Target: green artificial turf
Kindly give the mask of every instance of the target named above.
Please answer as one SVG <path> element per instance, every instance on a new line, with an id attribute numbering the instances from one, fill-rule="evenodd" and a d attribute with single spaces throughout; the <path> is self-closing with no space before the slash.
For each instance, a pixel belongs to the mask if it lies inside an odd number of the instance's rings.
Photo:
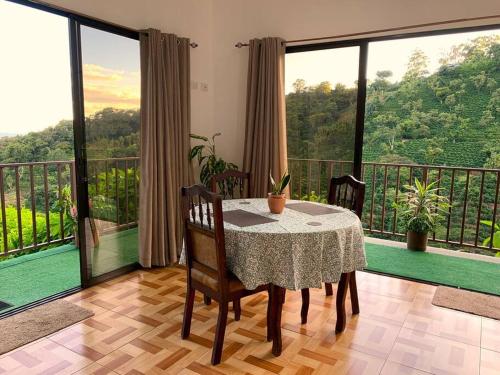
<path id="1" fill-rule="evenodd" d="M 79 257 L 79 253 L 75 246 L 71 245 L 64 245 L 59 247 L 27 255 L 4 261 L 0 263 L 0 300 L 8 303 L 16 307 L 53 295 L 80 285 Z M 2 312 L 7 311 L 8 309 L 0 311 Z"/>
<path id="2" fill-rule="evenodd" d="M 424 252 L 416 252 L 405 249 L 375 244 L 366 243 L 367 269 L 373 271 L 421 280 L 454 287 L 500 295 L 500 264 Z"/>
<path id="3" fill-rule="evenodd" d="M 69 244 L 27 255 L 17 257 L 0 262 L 0 300 L 13 305 L 10 309 L 56 294 L 80 285 L 80 274 L 79 251 L 74 245 Z M 137 261 L 137 255 L 138 237 L 137 228 L 109 234 L 101 236 L 99 247 L 93 250 L 92 256 L 93 276 L 97 276 Z M 9 309 L 5 309 L 0 312 L 4 312 Z"/>

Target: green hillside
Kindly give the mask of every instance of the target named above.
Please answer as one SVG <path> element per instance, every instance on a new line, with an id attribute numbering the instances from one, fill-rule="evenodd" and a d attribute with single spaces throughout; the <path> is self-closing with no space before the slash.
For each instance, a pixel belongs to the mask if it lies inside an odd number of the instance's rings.
<path id="1" fill-rule="evenodd" d="M 376 78 L 368 84 L 365 123 L 363 159 L 367 161 L 379 161 L 410 162 L 422 164 L 475 167 L 500 167 L 500 64 L 500 36 L 492 37 L 480 37 L 461 45 L 453 46 L 437 71 L 432 74 L 427 73 L 427 57 L 417 49 L 409 59 L 407 71 L 400 82 L 390 83 L 391 71 L 379 71 Z M 312 158 L 338 160 L 352 160 L 355 118 L 356 89 L 338 85 L 332 88 L 328 81 L 316 86 L 307 86 L 303 80 L 297 80 L 294 85 L 295 91 L 287 95 L 287 116 L 289 156 L 293 158 Z"/>

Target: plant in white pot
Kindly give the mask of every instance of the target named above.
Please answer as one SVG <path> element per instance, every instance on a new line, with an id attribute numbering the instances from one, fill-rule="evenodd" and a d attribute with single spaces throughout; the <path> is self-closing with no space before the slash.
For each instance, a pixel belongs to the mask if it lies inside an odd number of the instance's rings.
<path id="1" fill-rule="evenodd" d="M 447 198 L 439 194 L 439 189 L 435 188 L 436 182 L 428 184 L 422 183 L 416 178 L 414 185 L 405 185 L 406 192 L 399 197 L 398 201 L 394 205 L 405 227 L 407 234 L 407 248 L 412 250 L 425 251 L 427 246 L 428 236 L 429 232 L 434 232 L 441 219 L 448 214 L 447 210 L 449 206 Z"/>
<path id="2" fill-rule="evenodd" d="M 272 187 L 272 191 L 268 195 L 268 205 L 271 212 L 276 214 L 280 214 L 283 210 L 285 206 L 286 200 L 284 191 L 290 181 L 290 175 L 286 171 L 278 182 L 276 182 L 270 172 L 270 180 Z"/>

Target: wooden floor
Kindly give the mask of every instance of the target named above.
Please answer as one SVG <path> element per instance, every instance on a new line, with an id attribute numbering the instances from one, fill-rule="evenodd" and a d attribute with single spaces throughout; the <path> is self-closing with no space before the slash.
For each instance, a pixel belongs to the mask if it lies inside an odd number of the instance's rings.
<path id="1" fill-rule="evenodd" d="M 334 332 L 335 316 L 334 297 L 325 297 L 322 290 L 312 291 L 308 325 L 300 326 L 300 292 L 289 292 L 284 306 L 282 326 L 284 349 L 282 356 L 275 359 L 271 353 L 271 344 L 265 341 L 265 316 L 267 300 L 266 294 L 251 296 L 244 301 L 242 318 L 239 323 L 230 318 L 227 331 L 222 364 L 216 367 L 210 366 L 211 349 L 217 313 L 217 305 L 205 306 L 197 294 L 190 340 L 180 340 L 180 331 L 185 293 L 185 275 L 182 269 L 173 268 L 153 271 L 138 271 L 66 298 L 70 301 L 94 311 L 95 316 L 55 334 L 0 357 L 0 374 L 235 374 L 262 374 L 269 373 L 292 374 L 416 374 L 500 374 L 500 322 L 433 306 L 430 302 L 436 287 L 367 273 L 358 273 L 361 313 L 357 318 L 348 317 L 348 327 L 343 334 L 336 336 Z"/>

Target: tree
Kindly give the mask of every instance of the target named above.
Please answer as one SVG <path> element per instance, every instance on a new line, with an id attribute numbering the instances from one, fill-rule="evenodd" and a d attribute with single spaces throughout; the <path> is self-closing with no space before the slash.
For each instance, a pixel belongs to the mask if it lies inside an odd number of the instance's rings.
<path id="1" fill-rule="evenodd" d="M 427 56 L 426 56 L 422 50 L 416 49 L 410 57 L 407 66 L 407 70 L 403 78 L 406 81 L 412 81 L 420 79 L 427 75 L 429 72 L 427 69 L 429 60 Z"/>
<path id="2" fill-rule="evenodd" d="M 300 94 L 298 93 L 302 93 L 306 91 L 306 84 L 305 80 L 301 79 L 297 79 L 292 85 L 294 89 L 294 92 Z"/>

